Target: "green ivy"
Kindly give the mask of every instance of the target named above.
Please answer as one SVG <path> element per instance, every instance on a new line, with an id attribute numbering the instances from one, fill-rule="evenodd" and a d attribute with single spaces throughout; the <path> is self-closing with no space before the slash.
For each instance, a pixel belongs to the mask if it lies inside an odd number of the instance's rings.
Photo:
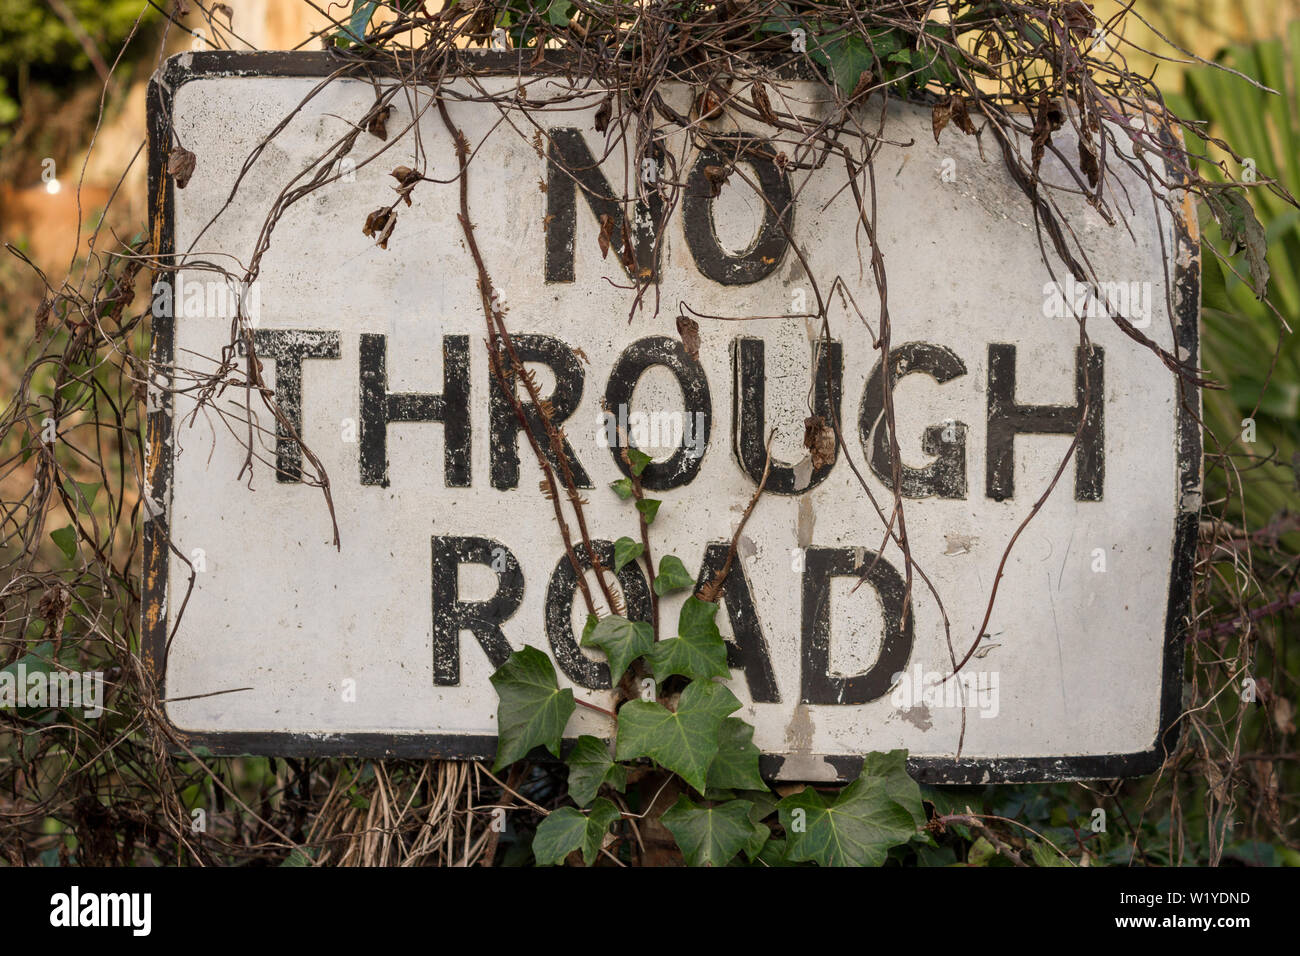
<path id="1" fill-rule="evenodd" d="M 809 787 L 780 801 L 762 779 L 753 726 L 735 714 L 743 705 L 723 681 L 729 678 L 726 644 L 716 624 L 718 605 L 691 594 L 681 604 L 675 636 L 658 640 L 652 624 L 615 614 L 588 617 L 580 644 L 606 654 L 614 689 L 628 674 L 643 679 L 648 672 L 663 698 L 625 700 L 617 710 L 611 739 L 580 735 L 567 754 L 569 804 L 553 809 L 538 826 L 531 845 L 537 865 L 558 865 L 576 851 L 591 866 L 625 815 L 614 800 L 627 789 L 632 770 L 647 765 L 675 775 L 686 790 L 660 818 L 690 866 L 882 865 L 890 851 L 920 838 L 920 849 L 933 849 L 917 784 L 907 775 L 905 750 L 867 756 L 858 780 L 829 795 Z M 572 690 L 559 688 L 554 665 L 544 652 L 529 646 L 514 653 L 490 678 L 499 696 L 497 770 L 510 765 L 540 746 L 559 757 L 565 728 L 576 706 Z M 694 583 L 679 556 L 663 555 L 654 589 L 659 597 L 687 589 Z M 645 504 L 639 479 L 650 459 L 632 449 L 627 456 L 633 476 L 613 488 L 620 498 Z M 615 570 L 646 557 L 644 544 L 626 536 L 615 543 Z M 642 526 L 650 524 L 644 509 L 640 510 Z"/>

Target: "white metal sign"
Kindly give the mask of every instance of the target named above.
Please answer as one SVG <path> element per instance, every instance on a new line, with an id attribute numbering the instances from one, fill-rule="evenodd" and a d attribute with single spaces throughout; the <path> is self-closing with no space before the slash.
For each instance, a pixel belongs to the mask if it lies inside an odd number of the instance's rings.
<path id="1" fill-rule="evenodd" d="M 861 484 L 888 509 L 893 493 L 869 252 L 842 169 L 788 171 L 778 162 L 749 162 L 749 186 L 708 187 L 709 155 L 671 141 L 685 195 L 656 248 L 644 218 L 626 223 L 612 199 L 637 174 L 597 130 L 598 90 L 561 110 L 533 113 L 540 136 L 490 105 L 447 100 L 474 151 L 467 196 L 478 243 L 504 303 L 513 340 L 563 423 L 595 548 L 636 532 L 635 514 L 608 486 L 624 475 L 619 436 L 655 457 L 644 481 L 665 504 L 651 529 L 656 554 L 673 552 L 704 582 L 720 565 L 763 470 L 769 431 L 773 467 L 722 594 L 718 623 L 730 642 L 731 681 L 773 776 L 809 780 L 843 779 L 865 752 L 907 747 L 917 774 L 934 781 L 1020 780 L 1122 775 L 1152 769 L 1177 710 L 1184 606 L 1199 487 L 1196 406 L 1151 353 L 1104 318 L 1089 321 L 1093 351 L 1081 352 L 1069 305 L 1087 309 L 1089 289 L 1052 282 L 1028 205 L 1002 164 L 962 134 L 933 138 L 929 108 L 893 105 L 878 169 L 878 225 L 890 283 L 892 384 L 910 551 L 942 601 L 914 576 L 911 614 L 901 614 L 906 569 Z M 192 382 L 211 371 L 231 337 L 229 299 L 211 295 L 212 263 L 239 273 L 255 252 L 270 207 L 375 103 L 370 79 L 321 80 L 336 67 L 322 54 L 204 54 L 172 59 L 152 89 L 153 194 L 165 197 L 155 234 L 177 263 L 155 331 L 146 635 L 172 721 L 190 743 L 223 752 L 490 756 L 495 746 L 496 696 L 487 678 L 511 650 L 530 644 L 551 653 L 564 686 L 596 705 L 611 699 L 604 656 L 577 646 L 585 616 L 534 454 L 489 368 L 477 274 L 463 241 L 455 154 L 437 111 L 414 97 L 395 98 L 385 140 L 364 133 L 335 180 L 282 211 L 245 301 L 267 385 L 327 475 L 342 546 L 295 442 L 238 388 L 198 408 Z M 1089 216 L 1073 209 L 1093 266 L 1127 320 L 1168 351 L 1196 356 L 1197 260 L 1189 225 L 1135 208 L 1126 231 Z M 382 248 L 361 228 L 371 210 L 390 202 L 397 165 L 424 171 Z M 803 443 L 805 418 L 830 408 L 842 423 L 847 449 L 815 467 Z M 1008 542 L 1052 479 L 1076 434 L 1079 444 L 1056 489 L 1010 551 L 986 634 L 977 633 Z M 660 308 L 632 312 L 626 264 L 655 271 Z M 647 583 L 633 562 L 618 577 L 631 616 L 648 614 Z M 824 286 L 839 276 L 826 340 L 804 262 Z M 195 171 L 183 190 L 163 170 L 176 145 L 196 154 Z M 697 357 L 675 330 L 680 303 L 700 317 Z M 604 716 L 579 708 L 568 731 L 609 736 Z M 817 86 L 792 79 L 786 93 L 815 117 Z M 682 595 L 662 602 L 663 621 L 673 623 Z M 515 77 L 481 79 L 488 89 L 514 89 Z M 980 646 L 956 679 L 950 660 Z M 786 214 L 799 254 L 786 243 L 777 214 Z"/>

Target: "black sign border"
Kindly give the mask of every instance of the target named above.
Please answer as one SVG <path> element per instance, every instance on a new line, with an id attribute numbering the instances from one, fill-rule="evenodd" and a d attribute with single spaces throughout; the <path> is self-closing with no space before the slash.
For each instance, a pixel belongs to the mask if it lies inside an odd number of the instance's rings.
<path id="1" fill-rule="evenodd" d="M 989 758 L 908 757 L 909 773 L 919 781 L 934 784 L 1020 783 L 1121 778 L 1154 773 L 1176 747 L 1181 729 L 1183 669 L 1201 495 L 1202 440 L 1199 425 L 1199 393 L 1180 378 L 1178 420 L 1180 498 L 1167 603 L 1159 731 L 1150 749 L 1124 754 Z M 173 255 L 174 181 L 165 175 L 165 148 L 169 148 L 171 108 L 174 92 L 191 79 L 220 76 L 323 78 L 334 76 L 383 76 L 390 72 L 384 64 L 347 59 L 329 52 L 192 51 L 171 56 L 149 83 L 147 104 L 150 231 L 160 259 Z M 160 705 L 172 753 L 185 754 L 201 747 L 214 756 L 263 756 L 490 759 L 495 756 L 496 735 L 408 734 L 311 734 L 271 732 L 189 732 L 176 727 Z M 146 419 L 146 494 L 152 503 L 144 509 L 144 599 L 142 603 L 142 656 L 159 702 L 165 701 L 164 678 L 169 643 L 167 597 L 173 440 L 170 396 L 164 398 Z M 1187 207 L 1187 219 L 1175 220 L 1173 295 L 1179 353 L 1193 366 L 1199 353 L 1200 255 L 1193 208 Z M 532 63 L 532 51 L 461 51 L 460 59 L 479 73 L 515 74 L 568 73 L 578 65 L 575 57 L 549 52 L 541 63 Z M 151 378 L 174 361 L 173 318 L 153 318 L 150 363 Z M 835 769 L 838 781 L 852 780 L 860 772 L 862 757 L 854 755 L 800 755 L 800 760 L 823 760 Z M 796 60 L 774 65 L 773 75 L 785 79 L 808 78 L 810 68 Z M 786 759 L 783 755 L 764 755 L 761 766 L 764 777 L 777 778 Z M 172 282 L 173 273 L 159 273 L 158 281 Z"/>

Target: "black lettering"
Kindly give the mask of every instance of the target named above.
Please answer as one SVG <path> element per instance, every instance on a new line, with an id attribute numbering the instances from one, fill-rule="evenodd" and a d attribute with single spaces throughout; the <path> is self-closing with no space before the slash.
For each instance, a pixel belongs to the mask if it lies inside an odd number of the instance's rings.
<path id="1" fill-rule="evenodd" d="M 524 581 L 521 569 L 514 555 L 497 541 L 480 537 L 434 536 L 432 540 L 432 609 L 434 657 L 434 683 L 438 686 L 457 686 L 460 682 L 460 654 L 459 635 L 462 630 L 470 630 L 495 668 L 504 664 L 512 650 L 501 629 L 503 622 L 514 614 L 522 602 Z M 475 563 L 487 566 L 496 572 L 498 585 L 492 597 L 485 601 L 469 602 L 459 600 L 459 566 L 464 563 Z"/>
<path id="2" fill-rule="evenodd" d="M 761 481 L 766 461 L 765 372 L 765 342 L 760 338 L 740 337 L 733 344 L 734 393 L 733 410 L 736 455 L 741 468 L 756 484 Z M 828 356 L 825 340 L 817 340 L 813 354 L 815 373 L 814 396 L 815 414 L 820 415 L 829 426 L 839 418 L 842 401 L 842 344 L 831 341 Z M 813 469 L 806 485 L 798 486 L 794 467 L 773 458 L 765 490 L 780 494 L 801 494 L 821 484 L 831 472 L 838 457 L 838 442 L 832 462 Z"/>
<path id="3" fill-rule="evenodd" d="M 943 424 L 926 426 L 922 438 L 922 449 L 925 454 L 936 456 L 930 464 L 920 469 L 901 464 L 900 487 L 903 496 L 911 498 L 940 497 L 950 499 L 963 499 L 967 496 L 966 445 L 967 425 L 951 420 Z M 881 363 L 877 362 L 864 389 L 859 422 L 860 434 L 872 471 L 892 488 L 892 460 L 887 420 L 884 409 Z M 891 349 L 889 387 L 892 392 L 901 377 L 916 372 L 926 373 L 941 385 L 966 373 L 966 366 L 953 351 L 943 346 L 913 341 Z"/>
<path id="4" fill-rule="evenodd" d="M 340 359 L 340 334 L 336 331 L 321 331 L 294 329 L 255 329 L 254 345 L 257 356 L 275 361 L 275 387 L 276 403 L 287 422 L 277 422 L 276 441 L 276 479 L 282 483 L 301 482 L 302 455 L 300 441 L 303 427 L 302 404 L 302 367 L 304 359 Z"/>
<path id="5" fill-rule="evenodd" d="M 586 689 L 611 689 L 610 671 L 607 663 L 589 658 L 580 648 L 574 635 L 571 621 L 574 597 L 577 586 L 577 577 L 567 554 L 560 558 L 549 582 L 545 605 L 546 631 L 554 657 L 563 673 L 576 684 Z M 631 561 L 616 576 L 629 620 L 649 622 L 651 615 L 650 592 L 644 575 L 637 562 Z M 614 561 L 614 545 L 605 539 L 592 542 L 603 567 L 612 568 Z M 574 549 L 580 565 L 585 570 L 592 566 L 585 545 L 579 545 Z"/>
<path id="6" fill-rule="evenodd" d="M 673 373 L 683 394 L 686 423 L 697 429 L 696 422 L 703 422 L 695 434 L 694 450 L 685 441 L 666 462 L 650 462 L 640 477 L 645 489 L 660 491 L 680 487 L 692 481 L 700 468 L 711 432 L 711 396 L 706 376 L 700 363 L 688 356 L 680 339 L 664 336 L 651 336 L 636 341 L 624 350 L 611 373 L 605 394 L 606 411 L 621 422 L 620 408 L 628 409 L 637 383 L 644 372 L 654 365 L 662 365 Z M 630 468 L 623 462 L 619 447 L 610 447 L 616 463 L 624 475 L 630 475 Z M 629 446 L 633 447 L 629 436 L 623 435 Z"/>
<path id="7" fill-rule="evenodd" d="M 448 487 L 469 487 L 471 474 L 469 339 L 468 335 L 450 335 L 443 338 L 443 394 L 387 392 L 386 335 L 364 333 L 360 338 L 360 413 L 359 432 L 361 484 L 388 487 L 387 429 L 390 424 L 400 422 L 441 422 L 444 427 L 444 460 L 445 482 Z"/>
<path id="8" fill-rule="evenodd" d="M 725 606 L 734 638 L 727 645 L 729 669 L 743 671 L 749 687 L 751 699 L 756 703 L 778 703 L 780 699 L 768 648 L 756 610 L 742 560 L 736 558 L 717 598 Z M 697 580 L 697 591 L 708 585 L 725 563 L 731 545 L 727 543 L 711 543 L 706 549 Z"/>
<path id="9" fill-rule="evenodd" d="M 578 408 L 584 385 L 584 372 L 574 352 L 560 340 L 546 335 L 516 334 L 511 337 L 515 353 L 522 363 L 534 362 L 547 364 L 554 375 L 556 383 L 553 393 L 542 401 L 550 405 L 550 418 L 557 427 Z M 508 394 L 494 374 L 490 391 L 490 471 L 493 488 L 504 490 L 518 487 L 520 462 L 518 448 L 519 420 Z M 558 452 L 552 445 L 538 410 L 531 401 L 521 401 L 522 410 L 532 433 L 544 449 L 553 467 L 560 469 L 560 454 L 564 454 L 578 487 L 591 488 L 593 484 L 563 435 L 558 436 L 563 448 Z M 510 363 L 504 355 L 501 366 L 512 379 Z"/>
<path id="10" fill-rule="evenodd" d="M 1075 501 L 1101 501 L 1103 496 L 1105 467 L 1104 452 L 1104 353 L 1101 347 L 1094 345 L 1086 356 L 1083 348 L 1076 348 L 1076 404 L 1072 406 L 1024 405 L 1016 403 L 1016 345 L 990 344 L 988 348 L 988 414 L 986 485 L 986 496 L 998 501 L 1014 497 L 1014 439 L 1017 434 L 1079 434 L 1075 455 Z M 1082 414 L 1087 403 L 1087 416 Z"/>
<path id="11" fill-rule="evenodd" d="M 702 149 L 688 176 L 682 202 L 683 223 L 686 240 L 697 267 L 702 274 L 724 285 L 746 285 L 760 281 L 778 268 L 793 232 L 793 194 L 789 178 L 775 163 L 776 150 L 769 141 L 749 134 L 742 134 L 734 138 L 734 147 L 725 155 L 712 148 Z M 755 198 L 763 205 L 763 220 L 754 239 L 746 250 L 734 255 L 724 250 L 718 237 L 714 216 L 714 201 L 717 193 L 716 176 L 740 162 L 750 166 L 756 175 L 761 194 Z M 742 180 L 735 188 L 745 188 Z"/>
<path id="12" fill-rule="evenodd" d="M 905 669 L 913 647 L 913 614 L 908 614 L 904 625 L 902 617 L 905 583 L 898 571 L 882 557 L 866 550 L 860 567 L 856 565 L 856 548 L 813 548 L 806 550 L 802 584 L 802 702 L 806 704 L 864 704 L 884 696 L 890 689 L 892 676 Z M 876 591 L 883 611 L 884 631 L 877 660 L 865 674 L 846 677 L 830 675 L 831 611 L 831 579 L 837 576 L 862 578 L 865 573 L 865 581 Z"/>
<path id="13" fill-rule="evenodd" d="M 593 232 L 593 245 L 603 216 L 610 219 L 610 249 L 627 272 L 626 239 L 630 237 L 635 250 L 638 278 L 656 278 L 658 256 L 657 225 L 662 219 L 662 202 L 655 186 L 648 186 L 649 201 L 636 199 L 634 221 L 629 225 L 624 214 L 624 203 L 616 201 L 611 187 L 579 130 L 565 127 L 550 129 L 547 159 L 547 223 L 545 239 L 545 281 L 550 282 L 574 282 L 576 227 L 576 190 L 580 187 L 597 224 L 597 231 Z"/>

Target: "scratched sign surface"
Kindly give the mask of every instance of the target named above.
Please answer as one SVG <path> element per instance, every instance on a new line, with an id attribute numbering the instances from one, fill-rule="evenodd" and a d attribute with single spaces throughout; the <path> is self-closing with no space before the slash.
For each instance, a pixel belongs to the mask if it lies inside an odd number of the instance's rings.
<path id="1" fill-rule="evenodd" d="M 862 753 L 907 747 L 915 773 L 931 780 L 1017 780 L 1124 775 L 1152 769 L 1178 707 L 1180 642 L 1199 483 L 1195 393 L 1184 394 L 1153 353 L 1104 317 L 1088 320 L 1092 352 L 1083 352 L 1069 303 L 1088 305 L 1058 262 L 1044 264 L 1031 210 L 1001 161 L 953 129 L 936 144 L 927 107 L 893 104 L 877 169 L 877 218 L 893 324 L 889 370 L 874 342 L 880 301 L 842 163 L 806 171 L 751 157 L 717 195 L 708 170 L 720 159 L 670 138 L 682 199 L 655 249 L 652 209 L 626 218 L 611 197 L 642 175 L 596 128 L 597 91 L 523 122 L 491 105 L 448 99 L 449 114 L 473 147 L 467 207 L 516 347 L 564 427 L 590 536 L 608 563 L 616 538 L 638 535 L 634 511 L 609 488 L 624 472 L 616 447 L 623 439 L 653 455 L 644 484 L 664 504 L 650 532 L 654 554 L 675 553 L 702 583 L 720 566 L 772 448 L 772 474 L 740 541 L 717 619 L 728 641 L 733 686 L 774 777 L 823 781 L 851 776 Z M 269 210 L 375 102 L 370 80 L 319 81 L 335 67 L 322 55 L 196 54 L 171 60 L 154 84 L 150 132 L 158 237 L 182 268 L 170 278 L 172 310 L 155 310 L 145 635 L 172 722 L 188 742 L 222 753 L 492 755 L 497 698 L 487 678 L 512 650 L 530 644 L 553 656 L 563 685 L 599 706 L 612 700 L 604 655 L 577 646 L 586 615 L 533 451 L 489 365 L 477 272 L 464 242 L 453 141 L 428 99 L 396 96 L 385 142 L 365 132 L 333 181 L 282 210 L 245 301 L 265 378 L 286 417 L 280 424 L 236 387 L 196 411 L 195 377 L 210 374 L 230 336 L 230 313 L 206 294 L 212 262 L 239 273 L 253 257 Z M 1197 259 L 1186 223 L 1138 202 L 1118 229 L 1062 195 L 1100 283 L 1132 326 L 1182 359 L 1196 355 Z M 892 386 L 913 577 L 911 613 L 903 614 L 906 566 L 866 491 L 888 510 L 894 497 L 882 396 Z M 361 231 L 369 213 L 392 202 L 397 165 L 425 172 L 382 249 Z M 846 445 L 815 468 L 804 445 L 805 418 L 834 410 Z M 1057 473 L 1076 433 L 1078 450 L 1007 558 L 989 625 L 978 633 L 1006 545 Z M 646 618 L 651 604 L 644 569 L 633 562 L 617 578 L 631 616 Z M 162 174 L 167 148 L 179 144 L 196 154 L 196 172 L 183 190 Z M 337 551 L 315 468 L 286 435 L 296 429 L 327 474 L 342 545 Z M 792 78 L 783 89 L 808 117 L 826 109 L 816 85 Z M 698 359 L 683 346 L 675 325 L 680 303 L 699 313 Z M 658 276 L 645 308 L 633 314 L 626 267 Z M 607 717 L 580 707 L 567 732 L 610 736 Z M 825 339 L 809 273 L 826 293 L 837 275 Z M 661 602 L 666 631 L 675 623 L 684 591 Z M 937 682 L 978 642 L 959 678 Z M 514 90 L 515 77 L 485 78 L 486 89 Z M 1065 181 L 1050 154 L 1042 175 Z"/>

